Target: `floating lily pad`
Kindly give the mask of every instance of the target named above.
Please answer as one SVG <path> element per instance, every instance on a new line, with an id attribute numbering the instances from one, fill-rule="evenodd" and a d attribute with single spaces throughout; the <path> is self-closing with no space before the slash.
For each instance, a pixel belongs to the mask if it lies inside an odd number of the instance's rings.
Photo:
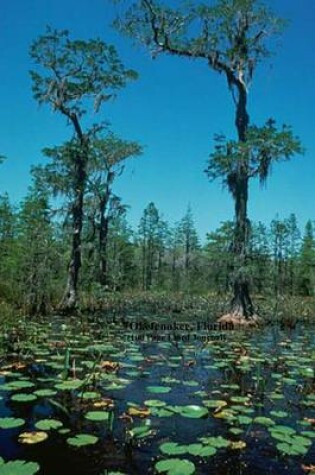
<path id="1" fill-rule="evenodd" d="M 232 396 L 231 399 L 232 402 L 239 403 L 244 403 L 249 401 L 249 397 L 245 396 Z"/>
<path id="2" fill-rule="evenodd" d="M 168 475 L 193 475 L 195 472 L 195 465 L 191 462 L 187 460 L 183 459 L 173 458 L 175 459 L 169 459 L 160 461 L 155 464 L 155 468 L 158 473 L 165 473 Z"/>
<path id="3" fill-rule="evenodd" d="M 229 432 L 235 435 L 239 435 L 244 432 L 244 430 L 236 427 L 233 427 L 229 429 Z"/>
<path id="4" fill-rule="evenodd" d="M 242 415 L 238 415 L 240 416 L 237 416 L 237 420 L 239 424 L 244 425 L 242 424 L 247 425 L 252 423 L 252 418 L 247 416 Z"/>
<path id="5" fill-rule="evenodd" d="M 10 429 L 14 428 L 19 427 L 25 424 L 25 420 L 20 418 L 6 417 L 2 418 L 0 418 L 0 429 Z"/>
<path id="6" fill-rule="evenodd" d="M 66 428 L 62 428 L 58 430 L 58 433 L 62 435 L 64 435 L 70 433 L 70 429 Z"/>
<path id="7" fill-rule="evenodd" d="M 80 393 L 80 397 L 83 397 L 81 398 L 87 400 L 94 399 L 98 399 L 100 397 L 100 393 L 93 391 L 88 391 L 81 394 Z"/>
<path id="8" fill-rule="evenodd" d="M 277 445 L 277 449 L 282 453 L 291 456 L 300 455 L 304 455 L 306 454 L 308 450 L 305 446 L 297 444 L 292 444 L 284 442 L 285 443 L 278 443 Z"/>
<path id="9" fill-rule="evenodd" d="M 144 400 L 144 405 L 150 407 L 157 407 L 157 408 L 161 407 L 166 406 L 166 402 L 159 400 L 146 400 L 145 402 Z"/>
<path id="10" fill-rule="evenodd" d="M 23 444 L 27 444 L 30 445 L 39 443 L 44 441 L 48 438 L 48 434 L 46 432 L 42 431 L 33 431 L 29 432 L 25 432 L 20 434 L 18 438 L 18 441 Z"/>
<path id="11" fill-rule="evenodd" d="M 242 441 L 236 441 L 234 442 L 235 441 L 231 442 L 231 449 L 236 450 L 241 450 L 245 448 L 246 446 L 246 442 Z"/>
<path id="12" fill-rule="evenodd" d="M 181 407 L 180 411 L 180 415 L 184 417 L 191 418 L 200 418 L 204 417 L 208 415 L 208 411 L 205 407 L 194 405 L 187 405 L 189 406 L 185 406 Z"/>
<path id="13" fill-rule="evenodd" d="M 274 417 L 280 418 L 284 418 L 288 416 L 288 413 L 284 411 L 271 411 L 270 414 L 271 415 Z"/>
<path id="14" fill-rule="evenodd" d="M 187 450 L 186 446 L 171 442 L 166 442 L 168 443 L 164 443 L 159 447 L 161 452 L 164 454 L 169 455 L 178 455 L 183 454 L 187 452 Z"/>
<path id="15" fill-rule="evenodd" d="M 275 422 L 271 419 L 267 417 L 264 417 L 261 416 L 254 418 L 254 423 L 266 426 L 271 426 L 275 425 Z"/>
<path id="16" fill-rule="evenodd" d="M 225 411 L 225 409 L 215 414 L 214 415 L 215 418 L 224 419 L 228 421 L 232 421 L 236 420 L 235 412 L 231 411 L 233 410 L 226 409 Z"/>
<path id="17" fill-rule="evenodd" d="M 57 391 L 49 389 L 42 389 L 34 391 L 34 394 L 39 397 L 52 397 L 56 395 L 57 393 Z"/>
<path id="18" fill-rule="evenodd" d="M 211 445 L 212 447 L 219 448 L 225 448 L 229 446 L 230 445 L 230 441 L 221 436 L 213 437 L 202 437 L 198 439 L 204 444 L 207 445 Z"/>
<path id="19" fill-rule="evenodd" d="M 35 426 L 37 429 L 45 431 L 54 429 L 58 429 L 62 427 L 63 425 L 64 424 L 60 421 L 55 419 L 45 419 L 38 421 L 35 425 Z"/>
<path id="20" fill-rule="evenodd" d="M 20 389 L 24 389 L 31 388 L 35 386 L 33 382 L 23 380 L 19 380 L 17 381 L 13 381 L 9 383 L 1 385 L 0 388 L 0 389 L 8 391 L 16 391 Z"/>
<path id="21" fill-rule="evenodd" d="M 174 414 L 174 412 L 173 412 L 162 407 L 163 408 L 157 408 L 153 407 L 155 408 L 151 408 L 151 414 L 156 417 L 162 418 L 167 417 L 172 417 Z"/>
<path id="22" fill-rule="evenodd" d="M 109 417 L 109 412 L 103 411 L 89 411 L 85 416 L 86 419 L 97 422 L 106 421 L 108 421 Z"/>
<path id="23" fill-rule="evenodd" d="M 10 461 L 5 463 L 0 456 L 0 475 L 35 475 L 39 471 L 40 467 L 38 463 L 21 460 Z"/>
<path id="24" fill-rule="evenodd" d="M 76 436 L 68 438 L 67 441 L 69 445 L 77 447 L 81 447 L 90 445 L 94 445 L 98 441 L 98 437 L 88 434 L 77 434 Z"/>
<path id="25" fill-rule="evenodd" d="M 315 431 L 302 431 L 301 434 L 303 437 L 314 438 L 315 438 Z"/>
<path id="26" fill-rule="evenodd" d="M 187 450 L 189 454 L 196 456 L 203 457 L 207 457 L 215 455 L 217 451 L 215 447 L 210 445 L 209 446 L 205 446 L 202 444 L 191 444 L 187 446 Z"/>
<path id="27" fill-rule="evenodd" d="M 37 400 L 37 396 L 33 394 L 27 394 L 21 393 L 19 394 L 13 394 L 13 396 L 11 396 L 11 401 L 18 402 L 28 402 L 35 401 L 36 398 Z"/>
<path id="28" fill-rule="evenodd" d="M 274 400 L 280 400 L 284 399 L 284 395 L 279 393 L 271 393 L 269 397 Z"/>
<path id="29" fill-rule="evenodd" d="M 171 390 L 171 388 L 166 386 L 148 386 L 146 389 L 148 392 L 156 394 L 161 393 L 169 393 Z"/>
<path id="30" fill-rule="evenodd" d="M 208 408 L 212 408 L 214 409 L 224 407 L 227 405 L 227 402 L 223 400 L 203 400 L 202 403 Z"/>
<path id="31" fill-rule="evenodd" d="M 295 434 L 296 432 L 294 429 L 288 426 L 282 425 L 275 425 L 271 429 L 270 428 L 271 432 L 276 432 L 281 433 L 286 435 L 290 435 L 290 436 Z"/>
<path id="32" fill-rule="evenodd" d="M 55 388 L 62 391 L 68 391 L 75 390 L 81 387 L 83 383 L 81 380 L 71 380 L 67 381 L 64 381 L 55 385 Z"/>

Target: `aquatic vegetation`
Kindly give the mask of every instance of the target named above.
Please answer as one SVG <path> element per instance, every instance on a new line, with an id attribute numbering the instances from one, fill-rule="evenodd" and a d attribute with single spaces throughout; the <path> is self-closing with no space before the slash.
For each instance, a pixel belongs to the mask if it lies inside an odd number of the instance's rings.
<path id="1" fill-rule="evenodd" d="M 94 444 L 98 441 L 98 437 L 88 434 L 78 434 L 73 437 L 71 437 L 67 439 L 67 443 L 75 447 L 81 447 Z"/>
<path id="2" fill-rule="evenodd" d="M 280 474 L 285 472 L 285 467 L 289 462 L 293 474 L 303 464 L 310 464 L 314 455 L 315 435 L 313 414 L 315 403 L 312 379 L 308 370 L 314 362 L 314 332 L 289 334 L 268 329 L 260 333 L 230 332 L 225 340 L 205 344 L 201 343 L 138 342 L 126 340 L 118 325 L 108 328 L 92 324 L 86 334 L 82 323 L 75 321 L 57 329 L 46 322 L 22 324 L 19 330 L 21 351 L 27 356 L 19 359 L 10 352 L 0 368 L 0 430 L 18 446 L 24 461 L 19 461 L 19 467 L 34 470 L 41 466 L 47 475 L 53 475 L 58 469 L 58 449 L 67 455 L 67 460 L 87 460 L 87 466 L 82 467 L 82 474 L 88 475 L 90 462 L 100 461 L 99 473 L 127 473 L 128 459 L 141 460 L 147 471 L 154 469 L 156 473 L 175 474 L 195 473 L 201 475 L 208 473 L 207 466 L 218 467 L 221 456 L 231 461 L 240 450 L 254 474 L 255 468 L 255 453 L 259 452 L 266 466 Z M 53 470 L 39 453 L 42 446 L 54 458 L 56 465 Z M 9 464 L 17 461 L 11 460 L 0 465 L 0 473 L 9 473 Z M 32 458 L 27 450 L 28 446 L 33 446 Z M 98 471 L 91 464 L 91 474 Z M 263 378 L 264 384 L 256 384 Z"/>
<path id="3" fill-rule="evenodd" d="M 156 463 L 155 468 L 158 473 L 165 473 L 168 475 L 191 475 L 195 473 L 195 465 L 188 460 L 182 459 L 166 459 L 168 460 L 161 461 Z"/>
<path id="4" fill-rule="evenodd" d="M 33 462 L 27 462 L 23 460 L 18 460 L 6 462 L 0 457 L 0 475 L 34 475 L 39 471 L 40 467 L 37 463 Z"/>

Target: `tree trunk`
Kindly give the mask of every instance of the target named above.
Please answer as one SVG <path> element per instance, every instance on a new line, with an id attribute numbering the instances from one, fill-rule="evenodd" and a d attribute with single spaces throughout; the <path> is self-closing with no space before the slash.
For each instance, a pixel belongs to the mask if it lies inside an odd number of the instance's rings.
<path id="1" fill-rule="evenodd" d="M 104 207 L 102 202 L 101 207 L 100 227 L 99 238 L 99 256 L 100 260 L 99 265 L 99 272 L 100 270 L 99 278 L 100 284 L 104 286 L 108 284 L 108 276 L 107 253 L 108 233 L 109 225 L 108 218 L 105 214 L 106 203 Z"/>
<path id="2" fill-rule="evenodd" d="M 71 312 L 76 310 L 78 302 L 78 283 L 79 273 L 81 266 L 81 239 L 83 223 L 83 216 L 84 196 L 86 184 L 86 170 L 88 159 L 89 149 L 89 139 L 83 132 L 80 123 L 79 118 L 77 114 L 62 106 L 59 107 L 61 111 L 72 123 L 78 141 L 80 145 L 80 149 L 73 158 L 74 162 L 74 171 L 73 184 L 74 198 L 72 206 L 72 239 L 71 256 L 68 271 L 68 277 L 65 292 L 59 307 L 62 311 Z"/>
<path id="3" fill-rule="evenodd" d="M 72 207 L 72 240 L 71 257 L 68 272 L 68 277 L 64 295 L 60 304 L 60 308 L 65 311 L 70 312 L 76 309 L 78 302 L 78 283 L 79 273 L 81 266 L 81 240 L 83 221 L 83 205 L 86 177 L 86 173 L 87 151 L 85 150 L 77 155 L 76 159 L 75 172 L 75 187 L 74 185 L 75 195 Z"/>
<path id="4" fill-rule="evenodd" d="M 234 242 L 233 250 L 235 257 L 235 265 L 233 279 L 233 297 L 231 303 L 231 313 L 240 317 L 250 318 L 254 312 L 253 305 L 250 296 L 249 283 L 246 268 L 246 264 L 248 237 L 248 218 L 247 214 L 248 192 L 249 177 L 248 176 L 248 160 L 245 156 L 242 161 L 238 164 L 236 172 L 232 177 L 233 181 L 232 188 L 235 204 L 235 219 Z M 247 111 L 247 91 L 243 85 L 239 83 L 239 94 L 236 112 L 236 118 L 235 123 L 237 130 L 239 142 L 246 142 L 246 134 L 249 123 L 249 117 Z"/>

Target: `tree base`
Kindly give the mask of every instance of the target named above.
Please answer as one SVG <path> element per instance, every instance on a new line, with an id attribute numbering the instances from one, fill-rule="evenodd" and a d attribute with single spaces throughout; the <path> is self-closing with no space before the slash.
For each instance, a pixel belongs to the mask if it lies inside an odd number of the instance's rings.
<path id="1" fill-rule="evenodd" d="M 257 328 L 263 324 L 263 319 L 256 314 L 249 317 L 244 316 L 243 312 L 239 311 L 233 311 L 222 316 L 218 319 L 218 323 L 225 324 L 233 325 L 233 328 L 236 329 L 247 327 L 251 327 L 251 328 L 255 327 Z"/>

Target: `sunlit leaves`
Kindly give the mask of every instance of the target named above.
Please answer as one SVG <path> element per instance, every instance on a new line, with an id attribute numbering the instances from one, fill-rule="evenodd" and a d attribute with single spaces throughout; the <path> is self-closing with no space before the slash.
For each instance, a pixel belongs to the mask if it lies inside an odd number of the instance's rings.
<path id="1" fill-rule="evenodd" d="M 108 45 L 99 39 L 83 40 L 71 40 L 68 31 L 54 29 L 48 26 L 45 33 L 32 43 L 30 53 L 32 58 L 37 66 L 36 70 L 31 71 L 34 96 L 40 103 L 50 103 L 53 108 L 70 117 L 72 112 L 81 115 L 85 113 L 85 99 L 94 99 L 94 107 L 97 111 L 102 102 L 106 101 L 111 98 L 115 91 L 125 86 L 128 80 L 138 77 L 134 71 L 126 69 L 121 62 L 114 46 Z"/>
<path id="2" fill-rule="evenodd" d="M 234 183 L 230 178 L 241 170 L 247 179 L 258 177 L 263 184 L 265 182 L 271 171 L 272 164 L 281 160 L 288 160 L 293 155 L 302 153 L 302 148 L 299 139 L 293 135 L 291 128 L 286 125 L 279 129 L 277 129 L 273 120 L 268 120 L 265 125 L 261 127 L 253 126 L 249 127 L 246 136 L 246 141 L 242 142 L 231 140 L 227 140 L 224 135 L 215 135 L 215 149 L 210 155 L 208 166 L 205 171 L 211 181 L 220 177 L 224 183 L 233 194 L 234 192 Z"/>

